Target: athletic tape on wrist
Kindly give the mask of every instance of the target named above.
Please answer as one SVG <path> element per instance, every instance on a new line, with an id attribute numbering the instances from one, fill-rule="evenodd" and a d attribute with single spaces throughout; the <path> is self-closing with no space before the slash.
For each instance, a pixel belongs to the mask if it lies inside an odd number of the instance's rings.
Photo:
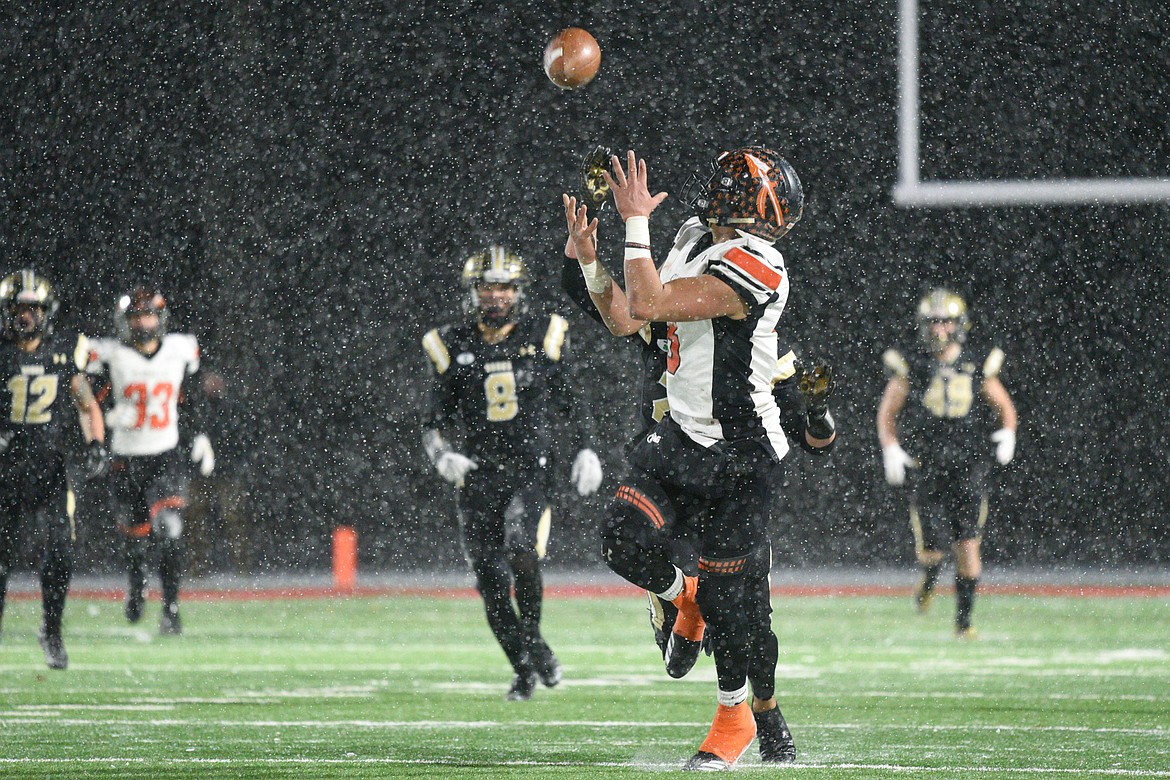
<path id="1" fill-rule="evenodd" d="M 589 292 L 595 294 L 603 294 L 610 289 L 611 278 L 607 271 L 600 262 L 595 260 L 593 263 L 580 265 L 586 286 Z"/>
<path id="2" fill-rule="evenodd" d="M 652 257 L 648 224 L 648 217 L 642 216 L 634 216 L 625 221 L 625 247 L 624 256 L 625 260 L 648 258 Z"/>

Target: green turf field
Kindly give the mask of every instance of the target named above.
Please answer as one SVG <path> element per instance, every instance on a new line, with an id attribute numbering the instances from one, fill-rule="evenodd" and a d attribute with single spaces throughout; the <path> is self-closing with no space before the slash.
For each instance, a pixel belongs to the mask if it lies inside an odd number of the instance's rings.
<path id="1" fill-rule="evenodd" d="M 70 670 L 50 673 L 35 642 L 39 602 L 9 603 L 0 644 L 0 777 L 107 778 L 639 777 L 672 771 L 698 747 L 713 711 L 714 673 L 708 658 L 683 682 L 663 674 L 639 598 L 551 598 L 546 605 L 546 635 L 566 666 L 565 683 L 522 704 L 502 701 L 510 676 L 474 598 L 381 598 L 185 604 L 183 638 L 156 636 L 157 601 L 140 628 L 125 625 L 118 602 L 72 599 L 66 623 Z M 951 600 L 940 598 L 929 616 L 914 615 L 907 597 L 776 598 L 781 703 L 801 752 L 798 766 L 763 768 L 753 746 L 738 771 L 806 778 L 898 778 L 902 777 L 1057 778 L 1170 777 L 1170 607 L 1164 598 L 1037 598 L 991 595 L 978 602 L 979 641 L 959 642 L 950 633 Z"/>

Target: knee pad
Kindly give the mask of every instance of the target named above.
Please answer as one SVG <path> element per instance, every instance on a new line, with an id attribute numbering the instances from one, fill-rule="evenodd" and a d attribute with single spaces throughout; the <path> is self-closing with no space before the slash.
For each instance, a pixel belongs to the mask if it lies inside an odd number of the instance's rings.
<path id="1" fill-rule="evenodd" d="M 182 515 L 179 511 L 172 509 L 160 510 L 153 518 L 153 526 L 155 530 L 162 538 L 167 539 L 176 540 L 180 538 L 183 524 Z"/>
<path id="2" fill-rule="evenodd" d="M 604 551 L 618 551 L 630 548 L 645 549 L 665 543 L 664 529 L 674 521 L 674 511 L 669 500 L 661 488 L 653 484 L 638 485 L 622 483 L 607 508 L 600 533 Z"/>

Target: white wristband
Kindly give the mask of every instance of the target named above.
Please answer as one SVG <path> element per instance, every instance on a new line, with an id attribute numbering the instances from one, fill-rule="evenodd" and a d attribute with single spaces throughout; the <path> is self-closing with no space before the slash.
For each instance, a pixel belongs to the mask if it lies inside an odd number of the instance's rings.
<path id="1" fill-rule="evenodd" d="M 611 277 L 608 272 L 600 262 L 596 260 L 592 263 L 588 264 L 580 264 L 582 274 L 587 288 L 590 293 L 597 294 L 603 294 L 610 289 L 611 281 Z"/>
<path id="2" fill-rule="evenodd" d="M 628 260 L 644 258 L 648 259 L 652 257 L 648 224 L 648 216 L 634 216 L 625 221 L 625 244 L 624 259 Z"/>

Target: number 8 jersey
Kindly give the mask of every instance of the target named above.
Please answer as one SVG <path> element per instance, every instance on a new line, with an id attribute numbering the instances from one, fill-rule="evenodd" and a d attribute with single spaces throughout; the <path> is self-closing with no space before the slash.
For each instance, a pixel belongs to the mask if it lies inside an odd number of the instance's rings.
<path id="1" fill-rule="evenodd" d="M 159 349 L 152 355 L 146 355 L 116 339 L 98 339 L 91 342 L 92 349 L 87 371 L 92 374 L 106 374 L 109 380 L 112 408 L 106 415 L 110 449 L 115 455 L 138 456 L 158 454 L 175 448 L 179 444 L 178 407 L 184 381 L 199 369 L 200 359 L 198 343 L 194 335 L 169 333 L 162 336 Z"/>

